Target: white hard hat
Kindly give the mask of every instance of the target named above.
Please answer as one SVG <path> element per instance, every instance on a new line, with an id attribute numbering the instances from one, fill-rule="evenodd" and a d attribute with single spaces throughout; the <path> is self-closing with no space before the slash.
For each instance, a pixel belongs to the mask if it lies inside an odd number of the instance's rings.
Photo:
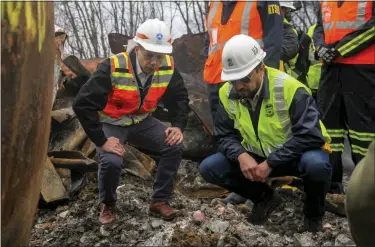
<path id="1" fill-rule="evenodd" d="M 233 36 L 230 40 L 228 40 L 223 49 L 222 58 L 222 68 L 221 79 L 224 81 L 238 80 L 243 78 L 247 76 L 258 65 L 262 62 L 266 55 L 266 52 L 263 51 L 256 40 L 249 36 L 242 34 Z"/>
<path id="2" fill-rule="evenodd" d="M 155 18 L 156 19 L 149 19 L 140 25 L 136 32 L 136 36 L 133 39 L 134 41 L 149 51 L 160 53 L 168 54 L 172 53 L 172 42 L 171 35 L 169 29 L 165 23 L 165 22 L 159 20 Z"/>
<path id="3" fill-rule="evenodd" d="M 289 8 L 293 10 L 296 10 L 295 5 L 294 7 L 293 2 L 286 1 L 288 2 L 281 1 L 280 4 L 281 7 Z"/>

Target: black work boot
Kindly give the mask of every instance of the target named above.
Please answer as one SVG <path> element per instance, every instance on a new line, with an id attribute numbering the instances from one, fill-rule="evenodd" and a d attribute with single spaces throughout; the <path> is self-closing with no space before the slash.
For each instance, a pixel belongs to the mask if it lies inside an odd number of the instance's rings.
<path id="1" fill-rule="evenodd" d="M 255 224 L 260 224 L 266 221 L 271 213 L 273 212 L 275 208 L 279 206 L 282 202 L 282 200 L 276 191 L 272 190 L 272 191 L 265 195 L 263 197 L 259 202 L 255 203 L 249 216 L 247 220 L 251 223 L 257 225 Z"/>
<path id="2" fill-rule="evenodd" d="M 305 216 L 304 221 L 303 231 L 306 231 L 314 233 L 318 232 L 323 230 L 322 217 L 313 217 L 309 218 Z"/>
<path id="3" fill-rule="evenodd" d="M 238 194 L 237 194 L 233 192 L 229 194 L 226 198 L 221 200 L 223 203 L 228 204 L 228 203 L 231 204 L 236 205 L 240 204 L 244 204 L 245 203 L 247 199 Z"/>

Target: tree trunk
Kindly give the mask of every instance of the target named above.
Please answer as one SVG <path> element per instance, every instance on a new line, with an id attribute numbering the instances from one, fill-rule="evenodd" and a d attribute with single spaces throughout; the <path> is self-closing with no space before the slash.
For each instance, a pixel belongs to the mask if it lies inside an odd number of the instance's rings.
<path id="1" fill-rule="evenodd" d="M 1 95 L 2 112 L 1 117 L 1 160 L 2 164 L 1 175 L 2 182 L 1 210 L 2 218 L 1 225 L 2 231 L 1 242 L 2 246 L 25 246 L 29 245 L 30 232 L 34 223 L 36 210 L 40 194 L 47 154 L 52 105 L 53 81 L 53 75 L 55 59 L 54 28 L 54 13 L 53 2 L 25 2 L 1 2 L 2 13 L 1 18 L 1 53 L 2 59 L 1 63 L 2 69 L 1 78 L 2 82 Z"/>
<path id="2" fill-rule="evenodd" d="M 202 32 L 204 32 L 206 30 L 205 26 L 205 22 L 206 12 L 203 12 L 202 6 L 201 5 L 199 1 L 198 3 L 197 3 L 200 15 L 202 28 Z"/>
<path id="3" fill-rule="evenodd" d="M 194 8 L 196 8 L 195 4 L 197 4 L 199 7 L 199 2 L 192 2 L 193 6 L 193 12 L 195 20 L 197 26 L 198 32 L 199 34 L 201 31 L 201 24 L 199 22 L 198 18 L 197 14 L 198 16 L 198 11 L 196 11 L 196 9 Z"/>
<path id="4" fill-rule="evenodd" d="M 81 42 L 77 27 L 75 23 L 75 21 L 70 9 L 69 4 L 68 2 L 64 2 L 64 7 L 65 11 L 67 14 L 68 19 L 70 19 L 70 22 L 72 25 L 73 32 L 76 43 L 77 51 L 79 54 L 79 56 L 81 59 L 86 58 L 85 55 L 85 53 L 82 46 L 82 42 Z M 74 46 L 70 47 L 73 48 L 73 47 Z"/>
<path id="5" fill-rule="evenodd" d="M 90 30 L 87 23 L 88 22 L 83 10 L 82 9 L 79 2 L 75 2 L 76 7 L 79 18 L 80 21 L 83 26 L 83 33 L 85 40 L 86 45 L 88 53 L 91 54 L 93 54 L 93 50 L 90 44 L 91 44 L 90 38 L 90 34 L 88 34 L 89 30 Z M 85 52 L 85 55 L 87 55 L 87 52 Z M 86 58 L 88 57 L 86 56 L 85 56 Z"/>
<path id="6" fill-rule="evenodd" d="M 130 16 L 129 15 L 130 21 L 130 36 L 134 36 L 134 26 L 133 17 L 134 13 L 133 8 L 133 3 L 131 2 L 129 2 L 129 6 Z"/>
<path id="7" fill-rule="evenodd" d="M 185 4 L 185 11 L 183 11 L 180 4 L 181 2 L 174 1 L 177 6 L 179 11 L 186 26 L 187 30 L 188 35 L 189 34 L 192 34 L 192 32 L 189 25 L 189 21 L 188 8 L 186 1 Z M 184 14 L 184 13 L 186 13 L 186 18 Z"/>

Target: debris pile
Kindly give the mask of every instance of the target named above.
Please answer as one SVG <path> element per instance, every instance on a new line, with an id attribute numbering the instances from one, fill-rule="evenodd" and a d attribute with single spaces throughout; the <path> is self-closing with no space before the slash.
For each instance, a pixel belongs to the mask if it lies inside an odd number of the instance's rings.
<path id="1" fill-rule="evenodd" d="M 252 210 L 246 205 L 224 205 L 219 198 L 214 199 L 209 195 L 196 199 L 188 193 L 181 193 L 181 178 L 198 174 L 198 163 L 183 159 L 179 173 L 180 185 L 176 186 L 171 205 L 182 211 L 179 217 L 169 222 L 148 215 L 148 205 L 152 190 L 152 181 L 143 179 L 130 173 L 126 172 L 121 176 L 120 186 L 118 187 L 117 220 L 114 225 L 102 227 L 98 222 L 99 208 L 96 173 L 88 173 L 88 184 L 79 191 L 77 198 L 59 206 L 55 209 L 40 209 L 32 233 L 30 244 L 54 246 L 65 245 L 82 245 L 99 246 L 113 244 L 147 246 L 267 246 L 352 246 L 353 242 L 350 237 L 347 219 L 327 212 L 324 221 L 324 231 L 315 235 L 305 232 L 299 232 L 303 222 L 302 206 L 303 194 L 300 190 L 286 193 L 279 191 L 283 196 L 284 204 L 275 211 L 264 225 L 256 226 L 249 224 L 246 220 L 246 215 Z"/>

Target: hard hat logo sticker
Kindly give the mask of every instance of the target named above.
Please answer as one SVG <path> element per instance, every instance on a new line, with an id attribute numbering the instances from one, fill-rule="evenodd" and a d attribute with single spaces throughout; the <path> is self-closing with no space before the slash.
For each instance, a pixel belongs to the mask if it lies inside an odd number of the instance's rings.
<path id="1" fill-rule="evenodd" d="M 233 62 L 231 58 L 227 59 L 228 66 L 233 66 Z"/>
<path id="2" fill-rule="evenodd" d="M 252 50 L 255 56 L 256 54 L 257 56 L 258 50 L 258 49 L 255 45 L 252 49 Z"/>
<path id="3" fill-rule="evenodd" d="M 163 37 L 162 33 L 157 33 L 156 36 L 157 41 L 158 40 L 162 40 L 163 38 Z"/>

